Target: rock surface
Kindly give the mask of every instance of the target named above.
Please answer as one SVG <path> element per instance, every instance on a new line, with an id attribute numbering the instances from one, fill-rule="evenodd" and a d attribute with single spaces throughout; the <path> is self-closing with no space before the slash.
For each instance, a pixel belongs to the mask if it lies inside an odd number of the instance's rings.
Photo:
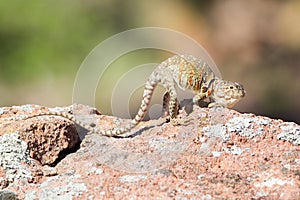
<path id="1" fill-rule="evenodd" d="M 60 108 L 47 108 L 35 105 L 25 105 L 0 108 L 0 188 L 0 199 L 144 199 L 300 199 L 300 126 L 292 122 L 285 122 L 251 114 L 242 114 L 232 110 L 221 108 L 202 108 L 194 107 L 192 112 L 187 116 L 183 112 L 180 117 L 191 119 L 188 125 L 175 127 L 161 119 L 143 122 L 125 136 L 112 138 L 105 137 L 95 134 L 87 134 L 87 130 L 77 127 L 70 121 L 61 117 L 51 116 L 44 116 L 22 120 L 26 116 L 36 113 L 51 110 L 74 113 L 81 119 L 92 126 L 96 125 L 104 129 L 130 121 L 102 115 L 94 109 L 82 105 Z"/>

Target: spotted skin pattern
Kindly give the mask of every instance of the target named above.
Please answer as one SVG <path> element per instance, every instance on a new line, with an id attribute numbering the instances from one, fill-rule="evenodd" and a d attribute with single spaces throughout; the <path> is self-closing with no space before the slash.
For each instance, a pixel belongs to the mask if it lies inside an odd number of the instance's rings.
<path id="1" fill-rule="evenodd" d="M 177 93 L 175 87 L 175 85 L 184 90 L 188 90 L 196 94 L 193 99 L 193 102 L 197 104 L 199 101 L 206 100 L 209 102 L 208 107 L 220 106 L 229 108 L 233 106 L 241 99 L 245 96 L 245 91 L 242 85 L 238 83 L 224 80 L 216 77 L 210 67 L 202 60 L 189 55 L 176 55 L 169 58 L 157 66 L 150 75 L 146 83 L 140 108 L 136 116 L 127 125 L 106 130 L 102 130 L 95 127 L 92 127 L 78 120 L 73 116 L 71 114 L 58 112 L 48 112 L 37 114 L 27 117 L 28 118 L 47 115 L 52 115 L 61 116 L 74 122 L 85 128 L 91 132 L 110 137 L 117 136 L 129 131 L 142 121 L 146 114 L 155 88 L 160 83 L 166 90 L 163 107 L 168 110 L 169 117 L 170 121 L 173 125 L 177 125 L 186 123 L 186 119 L 177 119 L 178 107 Z"/>

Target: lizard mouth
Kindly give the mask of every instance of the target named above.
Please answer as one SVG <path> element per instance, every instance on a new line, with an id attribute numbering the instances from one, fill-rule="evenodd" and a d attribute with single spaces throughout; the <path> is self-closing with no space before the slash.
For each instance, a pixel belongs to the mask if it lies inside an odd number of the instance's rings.
<path id="1" fill-rule="evenodd" d="M 237 104 L 241 99 L 241 97 L 237 97 L 239 98 L 231 98 L 231 102 L 230 100 L 226 107 L 231 108 Z"/>

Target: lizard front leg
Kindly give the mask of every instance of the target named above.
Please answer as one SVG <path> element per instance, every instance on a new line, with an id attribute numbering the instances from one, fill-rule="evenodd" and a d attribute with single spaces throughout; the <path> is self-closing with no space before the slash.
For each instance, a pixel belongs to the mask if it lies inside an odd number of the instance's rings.
<path id="1" fill-rule="evenodd" d="M 196 94 L 193 98 L 193 103 L 199 106 L 200 106 L 199 102 L 207 98 L 211 95 L 211 90 L 206 87 L 207 86 L 202 86 L 202 87 L 199 93 Z"/>

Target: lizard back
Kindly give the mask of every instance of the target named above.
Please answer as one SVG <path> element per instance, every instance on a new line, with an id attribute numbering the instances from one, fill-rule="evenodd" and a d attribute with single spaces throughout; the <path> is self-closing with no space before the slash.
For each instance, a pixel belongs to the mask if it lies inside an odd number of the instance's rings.
<path id="1" fill-rule="evenodd" d="M 190 55 L 176 55 L 168 59 L 161 64 L 170 70 L 173 76 L 173 79 L 182 90 L 189 90 L 195 92 L 202 90 L 202 86 L 208 87 L 207 86 L 211 80 L 212 81 L 215 77 L 214 73 L 213 72 L 206 62 L 203 61 L 203 60 Z"/>

